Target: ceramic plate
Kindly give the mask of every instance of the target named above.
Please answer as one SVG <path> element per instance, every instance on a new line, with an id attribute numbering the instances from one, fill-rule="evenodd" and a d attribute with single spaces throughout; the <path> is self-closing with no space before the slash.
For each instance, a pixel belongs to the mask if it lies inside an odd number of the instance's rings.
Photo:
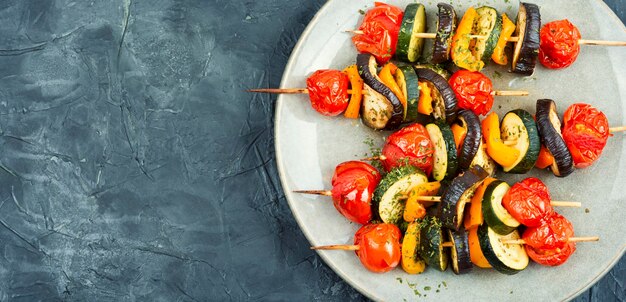
<path id="1" fill-rule="evenodd" d="M 539 177 L 547 184 L 554 199 L 581 201 L 583 208 L 558 208 L 559 212 L 572 221 L 577 235 L 584 236 L 598 235 L 602 240 L 595 243 L 579 243 L 576 251 L 564 265 L 557 267 L 546 267 L 531 263 L 527 269 L 512 277 L 491 270 L 474 269 L 472 273 L 460 276 L 430 269 L 419 275 L 408 275 L 399 268 L 385 274 L 372 273 L 364 269 L 353 252 L 337 251 L 320 251 L 320 255 L 335 272 L 365 295 L 375 300 L 399 301 L 419 298 L 426 300 L 469 297 L 473 300 L 502 299 L 513 301 L 567 300 L 575 297 L 603 276 L 620 258 L 626 249 L 626 215 L 623 206 L 626 202 L 623 185 L 626 181 L 626 144 L 622 133 L 610 138 L 601 159 L 591 167 L 576 171 L 567 178 L 559 179 L 548 172 L 535 170 L 526 175 L 505 175 L 501 173 L 497 176 L 511 183 L 529 176 Z M 361 158 L 370 152 L 370 146 L 363 141 L 372 140 L 377 147 L 382 147 L 385 137 L 390 133 L 373 131 L 357 120 L 324 117 L 311 108 L 307 95 L 281 95 L 277 101 L 275 130 L 277 163 L 285 194 L 295 217 L 311 245 L 351 244 L 358 225 L 349 222 L 336 211 L 328 197 L 297 195 L 292 190 L 329 188 L 334 167 L 341 162 Z M 565 70 L 551 70 L 538 66 L 533 76 L 524 78 L 509 73 L 507 68 L 490 64 L 483 72 L 493 79 L 495 89 L 528 90 L 529 97 L 497 97 L 494 108 L 501 116 L 510 109 L 521 108 L 534 114 L 536 98 L 550 98 L 555 100 L 560 114 L 571 104 L 577 102 L 591 103 L 606 113 L 612 126 L 625 125 L 623 100 L 626 94 L 626 48 L 591 46 L 583 46 L 576 62 Z M 373 1 L 351 1 L 331 0 L 319 11 L 301 37 L 292 54 L 283 76 L 281 87 L 304 87 L 306 77 L 318 69 L 341 69 L 355 62 L 356 50 L 344 30 L 356 28 L 362 17 L 359 12 L 373 6 Z M 600 1 L 535 1 L 541 8 L 542 21 L 548 21 L 567 18 L 578 27 L 583 37 L 589 39 L 626 40 L 626 30 L 617 17 Z M 458 13 L 464 12 L 469 6 L 489 5 L 510 16 L 516 16 L 518 7 L 511 1 L 483 1 L 454 1 Z M 430 29 L 434 28 L 436 19 L 436 1 L 425 3 Z M 410 1 L 388 1 L 403 8 Z"/>

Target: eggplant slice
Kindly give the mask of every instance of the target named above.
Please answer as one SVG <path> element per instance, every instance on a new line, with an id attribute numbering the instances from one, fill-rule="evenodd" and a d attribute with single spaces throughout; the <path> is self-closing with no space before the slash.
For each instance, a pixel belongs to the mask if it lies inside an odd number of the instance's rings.
<path id="1" fill-rule="evenodd" d="M 457 107 L 458 102 L 455 94 L 445 78 L 431 69 L 423 68 L 415 68 L 415 71 L 420 81 L 425 81 L 430 82 L 438 94 L 433 100 L 435 102 L 433 105 L 434 110 L 433 115 L 436 120 L 444 120 L 448 123 L 452 122 L 457 118 L 458 105 Z"/>
<path id="2" fill-rule="evenodd" d="M 540 41 L 541 18 L 539 8 L 536 4 L 520 2 L 519 11 L 518 10 L 516 33 L 519 39 L 515 45 L 512 61 L 512 72 L 529 76 L 533 74 L 538 57 Z"/>
<path id="3" fill-rule="evenodd" d="M 437 30 L 433 48 L 432 63 L 437 64 L 445 62 L 450 59 L 450 53 L 451 39 L 455 31 L 457 23 L 457 17 L 453 6 L 445 3 L 437 3 L 438 13 Z"/>
<path id="4" fill-rule="evenodd" d="M 542 144 L 547 148 L 554 158 L 554 162 L 551 167 L 552 173 L 558 177 L 565 177 L 572 173 L 574 170 L 573 158 L 564 141 L 561 132 L 561 124 L 556 109 L 556 105 L 554 101 L 549 99 L 538 99 L 536 106 L 536 114 L 537 126 Z"/>
<path id="5" fill-rule="evenodd" d="M 481 124 L 477 115 L 470 110 L 463 109 L 458 112 L 457 122 L 460 122 L 463 127 L 467 129 L 467 133 L 460 147 L 460 151 L 458 163 L 458 168 L 461 170 L 467 170 L 471 165 L 480 147 L 482 142 Z"/>
<path id="6" fill-rule="evenodd" d="M 450 257 L 451 263 L 452 268 L 454 273 L 458 275 L 468 273 L 472 271 L 473 265 L 471 261 L 470 255 L 469 248 L 468 236 L 463 227 L 457 231 L 448 230 L 448 236 L 453 245 L 451 249 Z"/>
<path id="7" fill-rule="evenodd" d="M 370 54 L 359 54 L 357 57 L 357 66 L 360 74 L 364 81 L 364 89 L 368 92 L 364 96 L 361 115 L 364 123 L 369 127 L 378 130 L 382 129 L 387 130 L 395 130 L 400 126 L 404 118 L 404 106 L 394 93 L 386 86 L 382 83 L 377 74 L 377 63 L 374 57 Z"/>
<path id="8" fill-rule="evenodd" d="M 473 166 L 472 168 L 453 179 L 447 190 L 443 194 L 437 210 L 437 216 L 441 221 L 443 226 L 449 229 L 458 230 L 462 226 L 464 214 L 465 206 L 471 199 L 477 186 L 489 175 L 486 171 L 479 166 Z"/>

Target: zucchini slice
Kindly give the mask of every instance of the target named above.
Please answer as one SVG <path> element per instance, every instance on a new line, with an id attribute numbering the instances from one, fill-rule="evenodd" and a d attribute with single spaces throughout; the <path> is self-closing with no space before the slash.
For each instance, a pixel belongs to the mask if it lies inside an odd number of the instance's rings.
<path id="1" fill-rule="evenodd" d="M 402 166 L 391 170 L 381 181 L 375 190 L 373 195 L 372 202 L 378 216 L 384 223 L 388 223 L 397 224 L 403 221 L 403 216 L 405 205 L 407 195 L 412 188 L 423 183 L 429 182 L 427 176 L 420 170 L 412 166 Z"/>
<path id="2" fill-rule="evenodd" d="M 441 271 L 445 271 L 447 268 L 449 255 L 448 255 L 446 250 L 442 245 L 446 240 L 441 224 L 436 217 L 429 216 L 422 221 L 422 226 L 420 234 L 420 244 L 419 253 L 422 258 L 429 265 Z"/>
<path id="3" fill-rule="evenodd" d="M 416 68 L 415 71 L 420 81 L 425 81 L 432 84 L 437 95 L 433 97 L 433 104 L 434 110 L 433 115 L 436 120 L 443 120 L 450 123 L 456 119 L 458 108 L 457 106 L 458 102 L 455 93 L 449 85 L 446 79 L 437 73 L 430 69 L 424 68 Z"/>
<path id="4" fill-rule="evenodd" d="M 510 187 L 506 182 L 497 180 L 490 183 L 485 190 L 482 201 L 482 210 L 485 223 L 495 232 L 501 235 L 507 235 L 517 229 L 520 224 L 502 205 L 502 197 L 509 191 Z"/>
<path id="5" fill-rule="evenodd" d="M 437 216 L 442 222 L 443 226 L 450 229 L 457 230 L 461 227 L 463 221 L 465 206 L 471 199 L 477 187 L 488 175 L 488 173 L 478 166 L 474 166 L 474 167 L 454 178 L 449 186 L 443 194 L 441 198 L 441 201 L 437 209 Z"/>
<path id="6" fill-rule="evenodd" d="M 474 56 L 486 63 L 490 61 L 491 57 L 495 48 L 502 29 L 502 18 L 494 8 L 488 6 L 484 6 L 477 9 L 476 10 L 478 16 L 474 22 L 474 26 L 473 33 L 476 35 L 488 37 L 485 39 L 477 39 L 474 46 L 473 51 Z"/>
<path id="7" fill-rule="evenodd" d="M 402 251 L 402 256 L 401 265 L 404 271 L 410 274 L 418 274 L 424 271 L 426 266 L 426 262 L 419 256 L 420 240 L 420 222 L 412 222 L 409 223 L 403 238 L 401 249 Z"/>
<path id="8" fill-rule="evenodd" d="M 527 75 L 532 75 L 534 71 L 538 56 L 540 41 L 541 18 L 539 8 L 537 5 L 530 3 L 520 2 L 517 20 L 516 34 L 519 40 L 516 42 L 513 54 L 512 63 L 512 72 Z"/>
<path id="9" fill-rule="evenodd" d="M 370 54 L 359 54 L 357 57 L 357 65 L 359 72 L 365 83 L 364 88 L 367 92 L 364 96 L 361 111 L 361 116 L 363 121 L 367 126 L 377 130 L 383 129 L 388 130 L 395 130 L 400 126 L 404 118 L 404 106 L 395 94 L 386 86 L 382 82 L 377 74 L 377 65 L 375 57 Z"/>
<path id="10" fill-rule="evenodd" d="M 405 122 L 413 122 L 417 120 L 418 114 L 417 110 L 419 97 L 418 78 L 414 70 L 411 66 L 406 64 L 399 63 L 395 65 L 397 65 L 398 69 L 395 78 L 400 88 L 407 97 L 407 110 L 405 118 Z"/>
<path id="11" fill-rule="evenodd" d="M 514 231 L 507 235 L 500 235 L 486 225 L 485 223 L 478 228 L 478 234 L 481 250 L 489 263 L 494 269 L 501 273 L 511 275 L 515 274 L 525 269 L 529 263 L 529 259 L 523 245 L 517 244 L 504 244 L 503 241 L 508 240 L 516 240 L 521 238 L 517 230 Z"/>
<path id="12" fill-rule="evenodd" d="M 431 61 L 436 64 L 445 62 L 450 59 L 450 50 L 451 40 L 456 28 L 457 22 L 457 16 L 453 6 L 445 3 L 437 3 L 438 13 L 437 30 L 433 48 L 432 60 Z"/>
<path id="13" fill-rule="evenodd" d="M 515 140 L 516 144 L 511 146 L 520 151 L 520 156 L 515 163 L 509 166 L 503 166 L 503 171 L 510 173 L 525 174 L 533 168 L 538 158 L 541 145 L 536 123 L 530 113 L 522 109 L 518 109 L 507 112 L 504 116 L 501 123 L 501 136 L 504 141 Z"/>
<path id="14" fill-rule="evenodd" d="M 424 5 L 417 3 L 411 3 L 406 7 L 398 36 L 396 51 L 396 57 L 400 60 L 410 62 L 416 62 L 421 54 L 424 43 L 424 39 L 415 36 L 416 33 L 424 33 L 426 30 L 426 15 Z"/>
<path id="15" fill-rule="evenodd" d="M 467 273 L 471 272 L 473 266 L 470 255 L 468 235 L 463 228 L 462 228 L 457 231 L 448 230 L 448 236 L 454 246 L 451 249 L 450 255 L 451 265 L 454 273 L 458 275 Z"/>
<path id="16" fill-rule="evenodd" d="M 452 132 L 449 126 L 443 122 L 439 122 L 426 125 L 427 131 L 432 142 L 435 147 L 435 151 L 433 155 L 433 179 L 440 181 L 445 178 L 449 178 L 455 175 L 457 168 L 457 151 Z"/>
<path id="17" fill-rule="evenodd" d="M 460 147 L 459 162 L 459 169 L 463 170 L 467 170 L 470 166 L 479 149 L 482 142 L 481 125 L 478 116 L 470 110 L 463 109 L 458 112 L 457 122 L 468 131 Z"/>
<path id="18" fill-rule="evenodd" d="M 553 174 L 559 177 L 566 177 L 574 171 L 574 165 L 572 156 L 564 141 L 560 130 L 561 128 L 561 123 L 557 114 L 555 102 L 549 99 L 538 99 L 536 106 L 536 115 L 538 132 L 542 143 L 554 157 L 554 161 L 551 167 Z"/>

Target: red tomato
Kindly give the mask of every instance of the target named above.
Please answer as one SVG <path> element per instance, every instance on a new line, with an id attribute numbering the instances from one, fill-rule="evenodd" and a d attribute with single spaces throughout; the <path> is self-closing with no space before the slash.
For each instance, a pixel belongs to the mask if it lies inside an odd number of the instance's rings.
<path id="1" fill-rule="evenodd" d="M 337 70 L 318 70 L 309 77 L 307 79 L 307 87 L 312 107 L 321 114 L 328 116 L 335 116 L 341 114 L 347 108 L 349 100 L 348 95 L 349 79 L 347 75 L 341 71 Z"/>
<path id="2" fill-rule="evenodd" d="M 454 91 L 457 98 L 459 107 L 470 110 L 479 115 L 485 115 L 490 111 L 493 105 L 492 86 L 491 80 L 480 72 L 474 72 L 466 70 L 459 70 L 450 77 L 449 84 Z"/>
<path id="3" fill-rule="evenodd" d="M 397 7 L 383 3 L 376 2 L 375 7 L 369 10 L 365 15 L 362 23 L 358 29 L 364 33 L 353 36 L 352 40 L 359 52 L 372 54 L 380 64 L 383 64 L 391 59 L 395 53 L 398 35 L 403 17 L 403 11 Z"/>
<path id="4" fill-rule="evenodd" d="M 564 113 L 564 120 L 562 132 L 563 137 L 574 161 L 575 167 L 582 168 L 589 166 L 599 158 L 610 134 L 608 121 L 605 115 L 600 111 L 588 104 L 577 103 L 570 106 Z"/>
<path id="5" fill-rule="evenodd" d="M 427 175 L 431 174 L 433 163 L 433 158 L 434 148 L 427 131 L 423 125 L 416 123 L 401 129 L 389 136 L 385 145 L 382 150 L 382 154 L 386 157 L 382 162 L 386 171 L 390 171 L 392 168 L 408 164 L 419 168 Z"/>
<path id="6" fill-rule="evenodd" d="M 528 227 L 536 227 L 541 225 L 543 220 L 553 213 L 553 209 L 550 203 L 550 197 L 547 187 L 537 178 L 529 177 L 513 185 L 510 189 L 504 196 L 502 200 L 503 207 L 518 221 Z"/>
<path id="7" fill-rule="evenodd" d="M 393 224 L 369 224 L 361 227 L 355 235 L 354 244 L 359 246 L 359 250 L 355 252 L 364 266 L 371 271 L 379 273 L 383 273 L 391 270 L 399 264 L 401 257 L 400 239 L 401 233 L 398 227 Z"/>
<path id="8" fill-rule="evenodd" d="M 549 22 L 544 25 L 540 32 L 540 42 L 539 57 L 540 61 L 545 67 L 553 69 L 564 68 L 570 66 L 576 59 L 579 53 L 580 48 L 578 41 L 581 37 L 580 33 L 576 27 L 566 19 Z"/>
<path id="9" fill-rule="evenodd" d="M 573 254 L 576 249 L 575 243 L 571 242 L 573 243 L 568 243 L 561 248 L 549 249 L 536 249 L 530 246 L 525 245 L 525 249 L 529 257 L 534 261 L 540 264 L 548 266 L 557 266 L 562 264 Z"/>
<path id="10" fill-rule="evenodd" d="M 355 161 L 350 161 L 339 164 L 336 168 L 332 180 L 332 197 L 335 208 L 345 217 L 354 222 L 361 224 L 368 224 L 372 217 L 371 203 L 372 195 L 381 178 L 380 173 L 372 166 L 366 163 Z"/>
<path id="11" fill-rule="evenodd" d="M 542 222 L 542 224 L 536 227 L 530 227 L 525 230 L 522 237 L 526 245 L 536 249 L 550 249 L 563 248 L 568 242 L 569 238 L 574 236 L 574 231 L 571 222 L 561 215 L 555 212 Z"/>

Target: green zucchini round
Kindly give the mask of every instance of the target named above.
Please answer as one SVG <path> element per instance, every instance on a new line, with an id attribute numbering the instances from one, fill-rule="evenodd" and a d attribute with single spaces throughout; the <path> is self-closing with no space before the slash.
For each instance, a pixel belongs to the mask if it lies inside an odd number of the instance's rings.
<path id="1" fill-rule="evenodd" d="M 520 224 L 502 205 L 502 198 L 511 187 L 504 181 L 497 180 L 490 183 L 485 190 L 482 201 L 482 210 L 485 223 L 494 231 L 499 234 L 504 235 L 510 234 L 511 232 L 515 231 Z"/>
<path id="2" fill-rule="evenodd" d="M 398 224 L 403 221 L 403 214 L 405 206 L 406 197 L 408 190 L 417 185 L 428 182 L 428 178 L 422 171 L 415 167 L 411 166 L 402 166 L 393 169 L 381 180 L 374 192 L 372 200 L 373 212 L 377 213 L 378 217 L 382 222 L 387 223 Z"/>
<path id="3" fill-rule="evenodd" d="M 436 217 L 428 216 L 422 220 L 422 225 L 420 235 L 419 254 L 424 261 L 430 266 L 435 268 L 441 271 L 445 271 L 447 268 L 449 256 L 446 250 L 443 246 L 443 243 L 446 242 L 446 238 L 440 223 Z"/>
<path id="4" fill-rule="evenodd" d="M 418 78 L 412 66 L 405 64 L 401 63 L 397 63 L 398 70 L 396 73 L 396 81 L 399 85 L 402 90 L 406 90 L 407 100 L 407 112 L 405 118 L 405 122 L 416 122 L 418 115 L 418 103 L 420 90 L 418 84 Z"/>
<path id="5" fill-rule="evenodd" d="M 396 53 L 396 57 L 400 60 L 408 62 L 416 62 L 420 57 L 424 43 L 424 39 L 415 36 L 416 33 L 424 33 L 426 30 L 426 15 L 424 5 L 417 3 L 411 3 L 406 7 L 397 40 Z"/>
<path id="6" fill-rule="evenodd" d="M 441 122 L 431 123 L 426 125 L 426 128 L 435 147 L 435 152 L 433 155 L 433 180 L 440 181 L 446 178 L 450 178 L 456 175 L 457 167 L 457 153 L 453 135 L 449 126 L 445 123 L 440 121 Z"/>
<path id="7" fill-rule="evenodd" d="M 502 140 L 517 140 L 516 144 L 511 146 L 521 152 L 520 156 L 512 166 L 502 166 L 504 172 L 520 174 L 525 174 L 533 168 L 538 158 L 541 146 L 541 143 L 536 124 L 532 115 L 526 111 L 521 109 L 517 109 L 508 112 L 504 116 L 501 123 L 501 134 Z"/>
<path id="8" fill-rule="evenodd" d="M 481 58 L 482 61 L 486 63 L 491 61 L 491 57 L 498 41 L 502 28 L 502 18 L 494 8 L 487 6 L 483 6 L 476 9 L 477 17 L 474 24 L 473 34 L 481 36 L 487 36 L 487 39 L 478 39 L 474 47 L 473 52 L 475 56 Z"/>
<path id="9" fill-rule="evenodd" d="M 503 274 L 512 275 L 524 270 L 529 265 L 529 259 L 523 245 L 519 244 L 505 244 L 501 241 L 508 240 L 514 240 L 521 239 L 517 230 L 516 230 L 507 235 L 500 235 L 490 228 L 485 223 L 478 227 L 478 237 L 481 250 L 489 263 L 494 269 Z"/>

